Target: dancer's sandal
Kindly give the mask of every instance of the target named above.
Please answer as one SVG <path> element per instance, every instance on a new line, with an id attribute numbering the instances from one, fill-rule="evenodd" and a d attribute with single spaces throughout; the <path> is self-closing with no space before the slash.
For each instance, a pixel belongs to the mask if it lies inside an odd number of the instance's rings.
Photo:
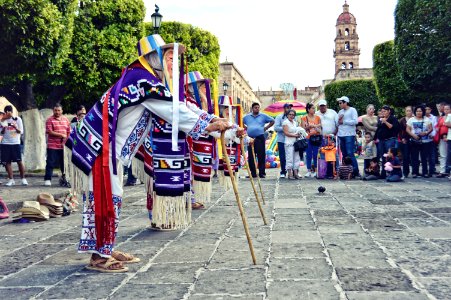
<path id="1" fill-rule="evenodd" d="M 99 257 L 101 258 L 93 259 L 91 258 L 90 264 L 86 267 L 86 269 L 100 272 L 105 273 L 120 273 L 127 272 L 128 268 L 124 266 L 122 262 L 118 261 L 112 257 L 108 258 Z"/>
<path id="2" fill-rule="evenodd" d="M 114 250 L 111 256 L 116 260 L 122 263 L 136 263 L 141 261 L 140 258 L 136 257 L 135 258 L 132 254 L 126 253 L 119 251 Z"/>
<path id="3" fill-rule="evenodd" d="M 196 202 L 192 204 L 192 209 L 195 210 L 203 209 L 205 208 L 203 204 L 198 202 Z"/>
<path id="4" fill-rule="evenodd" d="M 164 225 L 158 226 L 154 223 L 151 223 L 151 225 L 150 229 L 157 231 L 173 231 L 177 229 L 173 229 L 171 225 Z"/>

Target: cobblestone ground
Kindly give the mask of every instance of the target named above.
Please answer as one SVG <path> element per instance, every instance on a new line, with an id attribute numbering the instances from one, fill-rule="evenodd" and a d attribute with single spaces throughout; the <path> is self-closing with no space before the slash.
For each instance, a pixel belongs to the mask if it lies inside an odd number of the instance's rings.
<path id="1" fill-rule="evenodd" d="M 7 299 L 196 299 L 407 299 L 451 299 L 451 183 L 443 179 L 409 179 L 402 183 L 350 181 L 319 181 L 315 179 L 305 179 L 298 181 L 278 180 L 274 171 L 262 182 L 266 203 L 263 207 L 269 224 L 264 226 L 248 179 L 239 180 L 240 194 L 243 199 L 258 264 L 253 265 L 233 192 L 223 193 L 215 182 L 213 200 L 204 211 L 193 211 L 193 223 L 184 231 L 160 232 L 149 230 L 143 186 L 126 188 L 117 248 L 124 251 L 129 251 L 141 258 L 141 263 L 130 265 L 130 272 L 125 274 L 101 274 L 84 269 L 89 257 L 75 252 L 80 230 L 80 214 L 39 223 L 13 224 L 7 220 L 0 222 L 0 298 Z M 320 184 L 328 189 L 321 195 L 316 191 Z"/>

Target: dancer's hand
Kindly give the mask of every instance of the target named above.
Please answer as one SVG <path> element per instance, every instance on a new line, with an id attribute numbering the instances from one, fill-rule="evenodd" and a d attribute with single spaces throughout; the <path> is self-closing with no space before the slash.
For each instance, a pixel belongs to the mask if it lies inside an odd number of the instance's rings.
<path id="1" fill-rule="evenodd" d="M 249 145 L 253 145 L 254 143 L 254 139 L 249 137 L 249 142 L 248 143 Z"/>
<path id="2" fill-rule="evenodd" d="M 224 131 L 228 129 L 232 126 L 228 121 L 226 122 L 219 120 L 214 121 L 216 122 L 211 122 L 206 128 L 205 130 L 209 132 L 218 131 Z"/>
<path id="3" fill-rule="evenodd" d="M 240 127 L 238 127 L 236 132 L 236 136 L 239 137 L 241 137 L 245 135 L 245 129 Z"/>

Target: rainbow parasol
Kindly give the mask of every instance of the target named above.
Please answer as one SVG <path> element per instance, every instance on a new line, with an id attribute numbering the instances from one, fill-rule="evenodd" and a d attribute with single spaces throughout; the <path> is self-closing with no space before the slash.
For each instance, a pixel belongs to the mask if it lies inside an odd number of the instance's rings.
<path id="1" fill-rule="evenodd" d="M 296 112 L 296 116 L 301 116 L 306 115 L 306 109 L 305 111 L 306 104 L 302 102 L 294 100 L 282 100 L 274 103 L 270 105 L 263 110 L 263 112 L 270 116 L 274 118 L 278 115 L 284 112 L 284 107 L 283 109 L 284 104 L 288 103 L 293 105 L 293 108 Z"/>

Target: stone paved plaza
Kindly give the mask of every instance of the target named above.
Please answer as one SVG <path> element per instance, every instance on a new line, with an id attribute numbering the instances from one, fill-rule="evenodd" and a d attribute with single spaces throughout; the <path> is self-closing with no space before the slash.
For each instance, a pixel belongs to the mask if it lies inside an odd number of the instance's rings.
<path id="1" fill-rule="evenodd" d="M 143 186 L 127 187 L 121 218 L 117 249 L 130 252 L 142 258 L 140 263 L 129 265 L 130 272 L 123 274 L 101 274 L 84 269 L 89 257 L 75 252 L 80 232 L 80 213 L 39 223 L 13 224 L 6 220 L 0 222 L 0 299 L 7 299 L 281 299 L 451 299 L 451 183 L 444 179 L 409 179 L 401 183 L 350 181 L 319 181 L 315 179 L 305 179 L 298 181 L 278 180 L 274 169 L 262 182 L 266 203 L 264 207 L 268 225 L 263 224 L 249 181 L 241 178 L 239 185 L 240 196 L 243 200 L 258 264 L 253 265 L 233 191 L 223 193 L 215 180 L 212 202 L 203 210 L 193 212 L 193 223 L 184 231 L 160 232 L 149 230 Z M 320 184 L 328 189 L 322 196 L 316 191 Z"/>

